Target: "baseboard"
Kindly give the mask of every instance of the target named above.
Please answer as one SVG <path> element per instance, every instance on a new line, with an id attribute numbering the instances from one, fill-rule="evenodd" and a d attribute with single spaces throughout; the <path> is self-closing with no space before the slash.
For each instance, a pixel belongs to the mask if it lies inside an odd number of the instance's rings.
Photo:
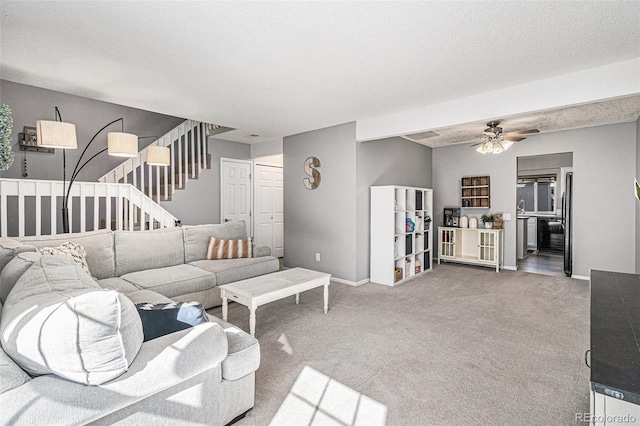
<path id="1" fill-rule="evenodd" d="M 369 278 L 356 282 L 342 279 L 332 276 L 330 281 L 333 281 L 344 284 L 356 287 L 370 282 Z"/>
<path id="2" fill-rule="evenodd" d="M 517 266 L 503 266 L 502 269 L 514 271 L 517 271 Z"/>
<path id="3" fill-rule="evenodd" d="M 589 281 L 590 279 L 590 277 L 586 276 L 576 275 L 572 274 L 571 277 L 573 279 L 584 280 Z"/>
<path id="4" fill-rule="evenodd" d="M 367 278 L 363 280 L 357 282 L 343 279 L 332 276 L 331 277 L 331 281 L 334 281 L 339 283 L 348 285 L 356 287 L 370 282 L 370 278 Z M 292 269 L 291 268 L 283 266 L 283 270 L 290 269 Z"/>

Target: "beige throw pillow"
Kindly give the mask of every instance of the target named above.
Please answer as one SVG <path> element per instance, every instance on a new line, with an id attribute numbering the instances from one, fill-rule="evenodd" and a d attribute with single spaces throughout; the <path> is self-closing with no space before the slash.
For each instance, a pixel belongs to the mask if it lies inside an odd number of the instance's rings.
<path id="1" fill-rule="evenodd" d="M 206 255 L 206 259 L 211 260 L 225 259 L 246 258 L 252 257 L 252 239 L 250 238 L 238 240 L 228 240 L 218 239 L 214 237 L 210 237 Z"/>
<path id="2" fill-rule="evenodd" d="M 87 261 L 87 255 L 86 251 L 82 245 L 71 242 L 66 242 L 57 247 L 44 247 L 37 250 L 44 255 L 66 255 L 71 256 L 75 263 L 82 267 L 90 276 L 91 274 Z"/>

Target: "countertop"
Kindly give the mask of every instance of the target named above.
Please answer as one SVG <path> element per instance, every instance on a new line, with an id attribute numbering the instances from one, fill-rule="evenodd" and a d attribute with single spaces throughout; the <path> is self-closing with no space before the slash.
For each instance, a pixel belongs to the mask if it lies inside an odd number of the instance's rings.
<path id="1" fill-rule="evenodd" d="M 597 392 L 636 404 L 640 404 L 640 341 L 638 337 L 640 331 L 640 275 L 591 270 L 591 376 L 592 388 Z"/>

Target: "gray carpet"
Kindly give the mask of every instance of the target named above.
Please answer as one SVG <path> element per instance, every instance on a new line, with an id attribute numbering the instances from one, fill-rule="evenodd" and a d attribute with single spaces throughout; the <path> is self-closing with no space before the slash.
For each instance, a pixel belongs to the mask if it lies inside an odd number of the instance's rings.
<path id="1" fill-rule="evenodd" d="M 322 288 L 301 294 L 300 304 L 296 305 L 293 297 L 260 307 L 257 311 L 257 337 L 261 344 L 262 358 L 256 377 L 256 405 L 238 425 L 267 425 L 274 417 L 303 369 L 307 366 L 386 406 L 386 425 L 575 425 L 575 414 L 589 411 L 589 371 L 584 362 L 584 353 L 589 347 L 589 282 L 505 270 L 498 274 L 487 268 L 443 264 L 430 273 L 394 288 L 373 284 L 354 287 L 333 283 L 330 287 L 329 314 L 322 314 Z M 248 330 L 248 308 L 232 303 L 229 308 L 229 322 Z M 341 418 L 341 413 L 318 412 L 308 424 L 322 423 L 328 413 L 333 424 L 353 424 L 357 422 Z M 286 334 L 292 353 L 288 354 L 277 340 Z M 221 317 L 220 307 L 210 313 Z"/>

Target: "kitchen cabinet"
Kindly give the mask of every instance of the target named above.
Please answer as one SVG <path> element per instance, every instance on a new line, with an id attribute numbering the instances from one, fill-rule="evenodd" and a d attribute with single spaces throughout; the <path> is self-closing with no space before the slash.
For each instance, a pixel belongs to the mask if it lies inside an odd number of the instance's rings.
<path id="1" fill-rule="evenodd" d="M 537 238 L 538 240 L 537 231 L 537 217 L 529 217 L 527 221 L 527 246 L 528 250 L 533 250 L 533 251 L 537 250 Z"/>
<path id="2" fill-rule="evenodd" d="M 520 216 L 517 220 L 517 259 L 520 260 L 525 259 L 527 255 L 528 243 L 527 239 L 528 235 L 528 218 L 520 218 Z"/>
<path id="3" fill-rule="evenodd" d="M 484 266 L 495 267 L 497 273 L 503 265 L 503 229 L 468 228 L 438 227 L 438 265 L 443 261 L 449 261 Z"/>

